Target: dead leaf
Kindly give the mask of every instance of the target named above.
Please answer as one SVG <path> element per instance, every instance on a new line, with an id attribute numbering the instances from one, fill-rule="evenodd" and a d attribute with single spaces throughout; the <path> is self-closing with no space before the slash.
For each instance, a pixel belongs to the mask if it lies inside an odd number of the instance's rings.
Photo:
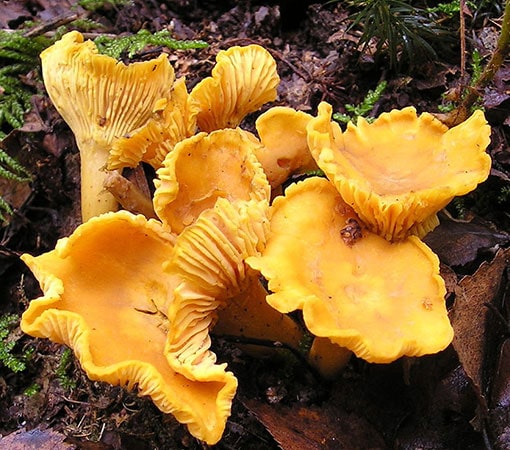
<path id="1" fill-rule="evenodd" d="M 271 405 L 251 399 L 244 402 L 245 406 L 255 415 L 283 450 L 316 450 L 341 449 L 346 450 L 367 449 L 382 449 L 386 448 L 384 441 L 374 427 L 365 419 L 355 414 L 343 410 L 338 404 L 328 403 L 321 407 L 296 405 L 290 406 L 278 405 Z"/>
<path id="2" fill-rule="evenodd" d="M 8 435 L 0 439 L 0 447 L 4 450 L 77 450 L 76 445 L 65 443 L 66 436 L 51 430 L 34 429 L 29 431 L 19 430 Z"/>
<path id="3" fill-rule="evenodd" d="M 510 339 L 506 339 L 503 343 L 500 350 L 496 372 L 491 394 L 492 400 L 492 404 L 499 407 L 510 408 Z"/>
<path id="4" fill-rule="evenodd" d="M 481 252 L 486 251 L 495 247 L 504 245 L 510 242 L 510 236 L 508 233 L 495 230 L 485 223 L 477 222 L 476 219 L 469 222 L 465 221 L 457 221 L 450 219 L 445 216 L 441 216 L 441 221 L 439 226 L 425 237 L 424 241 L 439 257 L 442 262 L 451 267 L 464 267 L 476 262 Z"/>
<path id="5" fill-rule="evenodd" d="M 455 333 L 453 344 L 465 372 L 471 381 L 480 401 L 482 407 L 486 412 L 488 408 L 486 394 L 486 381 L 484 375 L 484 363 L 489 349 L 497 348 L 494 335 L 501 327 L 494 315 L 486 304 L 491 304 L 497 309 L 497 300 L 500 295 L 502 276 L 510 261 L 510 249 L 503 249 L 498 251 L 492 262 L 484 262 L 474 274 L 461 279 L 457 287 L 455 302 L 451 312 L 451 320 Z"/>
<path id="6" fill-rule="evenodd" d="M 2 12 L 0 16 L 0 29 L 7 29 L 12 28 L 16 26 L 17 22 L 22 21 L 27 18 L 31 16 L 27 10 L 18 2 L 9 1 L 3 0 L 0 4 Z"/>

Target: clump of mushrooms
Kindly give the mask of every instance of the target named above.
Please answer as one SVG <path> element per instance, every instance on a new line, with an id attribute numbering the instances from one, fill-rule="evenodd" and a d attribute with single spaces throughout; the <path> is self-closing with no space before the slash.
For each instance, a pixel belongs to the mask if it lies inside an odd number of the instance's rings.
<path id="1" fill-rule="evenodd" d="M 83 221 L 105 212 L 117 210 L 117 199 L 103 187 L 109 171 L 136 166 L 143 160 L 158 169 L 167 153 L 171 151 L 177 142 L 196 133 L 197 129 L 208 132 L 219 129 L 236 127 L 246 115 L 259 109 L 263 104 L 276 98 L 276 88 L 279 82 L 275 62 L 267 50 L 257 45 L 234 47 L 218 53 L 217 62 L 210 77 L 204 79 L 188 94 L 184 78 L 175 81 L 175 75 L 166 55 L 162 54 L 157 59 L 125 65 L 110 57 L 100 54 L 92 41 L 86 41 L 78 31 L 68 33 L 41 54 L 44 83 L 50 98 L 75 135 L 81 158 L 81 203 Z"/>
<path id="2" fill-rule="evenodd" d="M 310 178 L 287 189 L 284 197 L 277 197 L 271 208 L 270 220 L 271 226 L 265 250 L 258 256 L 249 258 L 247 262 L 262 273 L 269 283 L 268 303 L 284 314 L 301 308 L 307 326 L 313 334 L 353 351 L 357 356 L 371 362 L 388 363 L 404 355 L 416 356 L 438 352 L 452 341 L 453 331 L 447 317 L 444 282 L 440 276 L 438 257 L 419 239 L 437 225 L 437 213 L 455 196 L 467 193 L 488 177 L 491 160 L 485 151 L 489 142 L 490 128 L 479 110 L 465 122 L 450 130 L 427 112 L 418 117 L 413 107 L 386 113 L 372 123 L 360 118 L 357 125 L 350 123 L 344 133 L 331 118 L 331 105 L 320 103 L 317 117 L 310 119 L 306 125 L 309 150 L 318 166 L 329 179 Z M 330 368 L 335 373 L 333 361 Z"/>
<path id="3" fill-rule="evenodd" d="M 54 250 L 36 257 L 25 255 L 21 257 L 40 281 L 44 296 L 32 301 L 23 316 L 21 326 L 26 333 L 64 343 L 73 348 L 80 363 L 90 378 L 132 388 L 137 385 L 141 395 L 149 395 L 160 409 L 187 424 L 192 434 L 211 444 L 218 441 L 223 431 L 237 384 L 234 375 L 226 370 L 225 364 L 215 364 L 215 354 L 209 351 L 208 332 L 215 320 L 215 311 L 221 303 L 238 292 L 244 277 L 244 257 L 258 253 L 266 229 L 269 187 L 261 168 L 249 147 L 238 146 L 244 132 L 240 130 L 220 130 L 209 135 L 204 133 L 180 142 L 163 165 L 162 173 L 174 170 L 180 186 L 170 193 L 164 183 L 155 191 L 159 207 L 164 198 L 178 202 L 193 193 L 202 197 L 190 214 L 188 210 L 157 208 L 161 215 L 160 221 L 123 211 L 107 213 L 91 219 L 78 227 L 70 237 L 61 239 Z M 210 173 L 208 179 L 198 179 L 178 161 L 182 158 L 203 164 L 201 171 Z M 209 143 L 210 157 L 221 161 L 213 174 L 203 156 L 206 150 L 197 140 Z M 216 182 L 234 184 L 237 189 L 226 196 L 229 188 L 217 189 Z M 188 224 L 178 224 L 178 215 Z"/>
<path id="4" fill-rule="evenodd" d="M 233 318 L 247 303 L 246 298 L 255 299 L 253 303 L 268 315 L 258 322 L 260 326 L 271 325 L 273 339 L 292 342 L 295 346 L 303 332 L 290 318 L 269 307 L 265 301 L 266 292 L 260 284 L 257 273 L 245 266 L 244 260 L 261 252 L 267 231 L 270 187 L 254 152 L 261 144 L 254 136 L 237 128 L 230 128 L 192 135 L 197 110 L 187 94 L 183 81 L 179 80 L 173 86 L 172 92 L 154 105 L 153 114 L 144 125 L 123 134 L 109 155 L 111 168 L 133 165 L 142 160 L 159 167 L 154 198 L 154 208 L 159 217 L 151 219 L 125 211 L 109 212 L 93 217 L 78 227 L 72 235 L 59 241 L 54 250 L 36 257 L 26 254 L 21 257 L 39 280 L 44 295 L 32 301 L 23 316 L 21 326 L 26 333 L 64 343 L 71 346 L 89 378 L 133 388 L 137 385 L 140 395 L 148 395 L 163 412 L 170 413 L 187 426 L 193 435 L 210 444 L 216 443 L 222 435 L 237 385 L 236 379 L 209 349 L 210 343 L 209 330 L 216 324 L 218 311 L 232 299 L 233 310 L 223 314 L 222 327 L 234 329 L 242 320 L 233 324 Z M 231 125 L 240 119 L 239 108 L 248 113 L 260 101 L 250 94 L 244 99 L 251 104 L 243 107 L 243 100 L 233 100 L 237 107 L 218 114 Z M 150 143 L 135 154 L 116 150 L 144 139 Z M 273 80 L 267 89 L 256 87 L 254 95 L 268 99 L 277 94 Z M 249 56 L 267 58 L 269 54 L 260 47 L 240 52 Z M 233 58 L 239 50 L 235 48 L 225 53 Z M 243 331 L 253 332 L 252 321 Z M 236 95 L 246 93 L 241 85 Z"/>
<path id="5" fill-rule="evenodd" d="M 491 131 L 480 112 L 450 131 L 429 114 L 417 115 L 413 107 L 384 114 L 372 124 L 360 119 L 357 125 L 350 124 L 344 133 L 331 119 L 331 105 L 320 103 L 317 117 L 285 107 L 270 108 L 255 121 L 258 137 L 238 127 L 244 117 L 275 97 L 279 80 L 272 55 L 257 44 L 220 51 L 212 74 L 188 93 L 184 79 L 176 80 L 166 57 L 126 66 L 102 55 L 78 33 L 72 32 L 42 54 L 43 70 L 50 97 L 75 134 L 82 157 L 82 193 L 85 220 L 70 237 L 59 240 L 54 250 L 39 256 L 21 256 L 39 281 L 44 295 L 31 302 L 20 323 L 24 332 L 71 346 L 89 378 L 138 389 L 141 395 L 149 395 L 162 412 L 171 413 L 198 438 L 212 445 L 222 437 L 238 382 L 211 350 L 210 331 L 247 337 L 263 337 L 297 347 L 304 332 L 286 313 L 302 309 L 304 322 L 315 338 L 308 357 L 324 376 L 334 377 L 352 353 L 371 362 L 388 363 L 404 355 L 417 356 L 438 352 L 450 343 L 453 335 L 444 300 L 445 290 L 437 257 L 420 239 L 437 224 L 436 213 L 454 197 L 471 191 L 489 175 L 490 159 L 485 152 Z M 136 166 L 143 161 L 157 169 L 156 188 L 148 216 L 115 210 L 115 202 L 103 193 L 104 171 Z M 329 179 L 313 177 L 289 186 L 281 196 L 281 185 L 293 175 L 320 168 Z M 269 295 L 258 278 L 261 273 L 268 281 Z M 99 97 L 86 91 L 97 83 Z"/>

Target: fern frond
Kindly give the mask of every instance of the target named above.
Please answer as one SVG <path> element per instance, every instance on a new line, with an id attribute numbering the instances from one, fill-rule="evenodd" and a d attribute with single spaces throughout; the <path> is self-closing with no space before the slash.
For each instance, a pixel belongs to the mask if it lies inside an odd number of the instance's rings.
<path id="1" fill-rule="evenodd" d="M 27 63 L 33 63 L 33 56 L 22 53 L 16 50 L 13 50 L 5 48 L 0 48 L 0 58 L 4 59 L 8 59 Z"/>
<path id="2" fill-rule="evenodd" d="M 107 5 L 115 6 L 116 7 L 123 6 L 129 4 L 132 0 L 79 0 L 78 3 L 80 6 L 89 11 L 95 11 L 99 9 L 103 8 Z"/>
<path id="3" fill-rule="evenodd" d="M 108 36 L 99 36 L 94 41 L 100 53 L 106 54 L 118 60 L 122 55 L 127 54 L 130 58 L 142 50 L 149 45 L 165 47 L 174 50 L 200 49 L 209 46 L 206 42 L 199 40 L 177 40 L 171 37 L 170 31 L 164 30 L 152 34 L 147 30 L 141 30 L 136 33 L 137 34 L 112 38 Z"/>
<path id="4" fill-rule="evenodd" d="M 13 210 L 11 206 L 0 196 L 0 223 L 2 222 L 6 222 L 7 218 L 5 216 L 13 214 Z"/>
<path id="5" fill-rule="evenodd" d="M 30 175 L 26 169 L 15 159 L 6 153 L 4 150 L 0 149 L 0 177 L 8 179 L 16 180 L 21 182 L 30 180 Z"/>

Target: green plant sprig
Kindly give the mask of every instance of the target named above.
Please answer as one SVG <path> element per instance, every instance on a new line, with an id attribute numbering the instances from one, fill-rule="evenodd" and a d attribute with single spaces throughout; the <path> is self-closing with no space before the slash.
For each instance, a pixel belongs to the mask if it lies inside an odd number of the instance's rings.
<path id="1" fill-rule="evenodd" d="M 10 156 L 3 150 L 0 147 L 0 177 L 17 181 L 21 182 L 28 181 L 31 179 L 30 175 L 26 169 L 16 160 Z"/>
<path id="2" fill-rule="evenodd" d="M 66 347 L 62 352 L 58 366 L 56 370 L 56 375 L 59 382 L 62 387 L 66 389 L 74 389 L 76 386 L 76 381 L 69 376 L 68 371 L 71 366 L 73 359 L 73 354 L 70 348 Z"/>
<path id="3" fill-rule="evenodd" d="M 375 41 L 375 55 L 376 59 L 385 53 L 388 57 L 388 64 L 391 69 L 400 69 L 404 60 L 412 65 L 417 58 L 426 59 L 436 59 L 436 52 L 431 43 L 440 37 L 444 39 L 447 31 L 437 23 L 427 11 L 403 0 L 350 0 L 349 5 L 358 11 L 352 15 L 353 22 L 352 26 L 362 26 L 362 33 L 359 44 L 363 51 Z"/>
<path id="4" fill-rule="evenodd" d="M 366 117 L 373 109 L 375 105 L 380 99 L 387 86 L 387 81 L 381 81 L 374 90 L 369 90 L 368 92 L 360 104 L 356 105 L 348 104 L 345 105 L 345 110 L 350 114 L 338 113 L 334 113 L 332 118 L 338 122 L 346 124 L 349 122 L 356 124 L 358 117 L 365 117 L 369 121 L 371 119 Z"/>
<path id="5" fill-rule="evenodd" d="M 30 108 L 30 99 L 34 91 L 22 82 L 20 76 L 24 75 L 39 66 L 39 53 L 52 43 L 50 39 L 42 36 L 25 36 L 22 31 L 15 31 L 11 32 L 0 30 L 0 139 L 5 136 L 6 127 L 17 128 L 23 124 L 24 113 Z"/>
<path id="6" fill-rule="evenodd" d="M 10 156 L 2 149 L 0 147 L 0 177 L 20 182 L 29 181 L 31 178 L 28 172 L 20 163 Z M 13 214 L 13 209 L 5 199 L 0 195 L 0 224 L 7 221 L 7 217 L 5 216 Z"/>

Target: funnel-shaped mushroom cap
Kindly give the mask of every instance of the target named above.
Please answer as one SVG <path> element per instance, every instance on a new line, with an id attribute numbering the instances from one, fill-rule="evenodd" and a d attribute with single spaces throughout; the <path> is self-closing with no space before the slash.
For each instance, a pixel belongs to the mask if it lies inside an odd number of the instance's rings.
<path id="1" fill-rule="evenodd" d="M 415 236 L 394 244 L 362 228 L 353 210 L 345 203 L 329 181 L 319 178 L 310 178 L 287 189 L 285 197 L 279 197 L 274 201 L 270 217 L 270 228 L 266 248 L 261 257 L 247 258 L 247 264 L 260 271 L 269 282 L 268 303 L 282 313 L 302 309 L 305 322 L 310 331 L 317 336 L 329 338 L 332 342 L 352 350 L 357 356 L 372 362 L 385 363 L 393 361 L 403 355 L 416 356 L 438 352 L 446 347 L 452 340 L 453 332 L 448 319 L 444 297 L 446 290 L 439 272 L 439 261 L 435 254 Z"/>
<path id="2" fill-rule="evenodd" d="M 217 198 L 224 197 L 230 201 L 243 200 L 268 200 L 270 188 L 262 168 L 254 154 L 255 149 L 262 144 L 252 135 L 239 129 L 225 129 L 216 131 L 210 134 L 200 133 L 177 144 L 172 152 L 167 155 L 162 168 L 158 170 L 158 179 L 155 180 L 156 190 L 154 197 L 154 203 L 156 212 L 163 222 L 176 234 L 180 234 L 185 227 L 193 223 L 203 210 L 211 208 L 215 205 Z"/>
<path id="3" fill-rule="evenodd" d="M 228 299 L 240 293 L 247 278 L 245 263 L 247 257 L 257 255 L 264 244 L 268 226 L 267 214 L 269 206 L 267 201 L 244 201 L 230 202 L 224 198 L 218 198 L 214 207 L 204 211 L 193 224 L 189 226 L 177 237 L 172 258 L 165 269 L 171 274 L 178 274 L 184 281 L 175 292 L 175 299 L 168 311 L 168 317 L 173 326 L 169 329 L 167 346 L 169 361 L 174 369 L 192 379 L 196 379 L 197 375 L 215 364 L 216 356 L 209 350 L 210 344 L 209 331 L 216 319 L 216 312 L 220 307 L 224 307 Z"/>
<path id="4" fill-rule="evenodd" d="M 280 81 L 276 69 L 276 63 L 270 53 L 262 47 L 257 45 L 251 45 L 243 47 L 233 47 L 219 52 L 216 58 L 216 64 L 213 69 L 211 77 L 206 78 L 196 85 L 191 92 L 191 97 L 198 102 L 200 109 L 197 119 L 198 125 L 201 131 L 209 132 L 224 128 L 234 128 L 238 126 L 246 115 L 259 109 L 263 104 L 276 99 L 277 93 L 276 89 Z"/>
<path id="5" fill-rule="evenodd" d="M 108 56 L 99 54 L 93 41 L 85 41 L 79 32 L 73 31 L 64 35 L 61 39 L 41 53 L 42 68 L 45 86 L 54 105 L 73 131 L 78 142 L 93 140 L 98 146 L 110 145 L 113 140 L 141 126 L 150 118 L 157 100 L 168 97 L 174 80 L 174 71 L 167 58 L 164 54 L 153 60 L 126 65 Z"/>
<path id="6" fill-rule="evenodd" d="M 41 53 L 42 70 L 45 86 L 54 105 L 74 133 L 81 154 L 82 196 L 82 210 L 84 220 L 115 208 L 115 202 L 111 196 L 103 190 L 103 171 L 106 165 L 109 149 L 114 139 L 138 128 L 150 118 L 155 105 L 159 99 L 168 97 L 174 80 L 174 72 L 166 56 L 162 55 L 154 60 L 134 63 L 127 66 L 106 55 L 100 55 L 92 41 L 85 41 L 80 33 L 74 31 L 64 35 L 62 39 Z"/>
<path id="7" fill-rule="evenodd" d="M 319 166 L 333 183 L 345 201 L 354 208 L 362 220 L 374 232 L 390 240 L 404 239 L 410 233 L 421 237 L 437 225 L 436 213 L 450 202 L 454 196 L 466 194 L 487 178 L 492 160 L 485 151 L 490 141 L 490 129 L 481 111 L 477 111 L 465 122 L 453 128 L 449 129 L 427 112 L 417 116 L 415 109 L 410 107 L 383 114 L 371 124 L 360 117 L 357 125 L 350 123 L 343 135 L 337 124 L 331 122 L 331 106 L 323 102 L 319 107 L 318 117 L 311 120 L 307 130 L 310 149 Z"/>
<path id="8" fill-rule="evenodd" d="M 110 152 L 108 164 L 108 169 L 116 169 L 124 167 L 134 167 L 142 161 L 148 163 L 156 169 L 160 167 L 165 157 L 175 146 L 178 142 L 196 133 L 196 115 L 198 111 L 197 105 L 191 100 L 187 91 L 184 78 L 180 78 L 173 85 L 170 99 L 161 99 L 156 105 L 151 118 L 141 127 L 114 141 Z"/>
<path id="9" fill-rule="evenodd" d="M 79 227 L 70 237 L 60 240 L 54 250 L 37 257 L 23 255 L 22 259 L 39 279 L 44 295 L 32 302 L 22 318 L 21 327 L 26 333 L 68 345 L 72 348 L 89 378 L 139 390 L 140 395 L 149 395 L 161 411 L 172 414 L 181 422 L 186 424 L 193 435 L 212 445 L 221 438 L 237 384 L 235 377 L 222 366 L 214 366 L 208 372 L 202 371 L 198 381 L 189 380 L 169 366 L 166 347 L 169 324 L 167 310 L 173 298 L 173 291 L 183 280 L 164 272 L 163 267 L 172 252 L 171 236 L 163 231 L 160 223 L 122 211 L 94 218 Z"/>
<path id="10" fill-rule="evenodd" d="M 256 128 L 263 146 L 256 150 L 256 155 L 263 167 L 272 188 L 279 186 L 289 178 L 289 176 L 297 172 L 317 169 L 317 165 L 310 152 L 308 147 L 306 129 L 308 123 L 314 117 L 301 111 L 297 111 L 288 107 L 273 107 L 261 115 L 256 122 Z"/>

